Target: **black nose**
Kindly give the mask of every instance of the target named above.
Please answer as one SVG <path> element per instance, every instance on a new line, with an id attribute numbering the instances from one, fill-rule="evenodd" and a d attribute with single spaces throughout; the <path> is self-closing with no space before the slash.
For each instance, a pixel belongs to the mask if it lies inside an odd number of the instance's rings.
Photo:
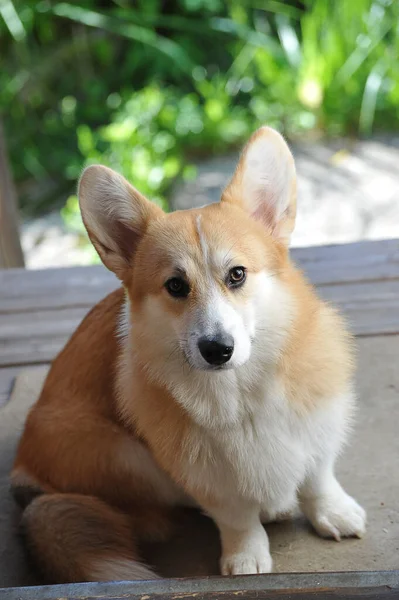
<path id="1" fill-rule="evenodd" d="M 224 335 L 210 338 L 205 336 L 198 341 L 198 347 L 202 356 L 210 365 L 217 366 L 221 365 L 229 361 L 233 353 L 234 347 L 234 341 L 231 335 Z"/>

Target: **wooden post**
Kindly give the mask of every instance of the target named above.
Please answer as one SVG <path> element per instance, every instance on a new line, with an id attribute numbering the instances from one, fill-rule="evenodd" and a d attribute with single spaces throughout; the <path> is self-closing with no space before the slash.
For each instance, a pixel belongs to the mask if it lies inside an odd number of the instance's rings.
<path id="1" fill-rule="evenodd" d="M 1 119 L 0 122 L 0 268 L 24 267 L 24 259 L 19 237 L 18 216 L 16 193 L 13 183 L 7 157 L 5 139 Z"/>

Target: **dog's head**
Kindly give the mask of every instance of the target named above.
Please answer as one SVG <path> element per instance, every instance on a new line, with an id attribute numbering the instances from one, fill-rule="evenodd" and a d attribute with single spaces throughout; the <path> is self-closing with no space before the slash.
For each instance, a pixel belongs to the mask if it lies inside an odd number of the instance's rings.
<path id="1" fill-rule="evenodd" d="M 282 279 L 287 257 L 287 248 L 294 225 L 296 208 L 296 178 L 293 158 L 283 138 L 274 130 L 263 126 L 252 136 L 239 161 L 235 174 L 224 192 L 220 203 L 201 208 L 167 214 L 146 199 L 123 178 L 110 169 L 100 166 L 91 166 L 84 171 L 78 188 L 82 216 L 89 235 L 104 264 L 120 278 L 128 294 L 137 351 L 148 360 L 161 361 L 166 366 L 180 360 L 197 370 L 223 370 L 242 366 L 261 346 L 259 340 L 273 340 L 284 317 L 285 294 Z"/>

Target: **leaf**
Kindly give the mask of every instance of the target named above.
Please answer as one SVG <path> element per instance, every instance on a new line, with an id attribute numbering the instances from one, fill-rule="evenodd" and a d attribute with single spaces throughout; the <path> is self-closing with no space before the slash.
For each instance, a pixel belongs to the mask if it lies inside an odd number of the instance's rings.
<path id="1" fill-rule="evenodd" d="M 298 67 L 301 61 L 301 51 L 298 37 L 288 18 L 282 14 L 277 14 L 275 20 L 280 41 L 288 60 L 294 68 Z"/>
<path id="2" fill-rule="evenodd" d="M 161 36 L 151 29 L 130 23 L 123 22 L 115 18 L 106 16 L 100 13 L 66 3 L 60 3 L 51 7 L 51 12 L 58 16 L 70 19 L 84 25 L 108 31 L 151 47 L 162 53 L 174 61 L 176 68 L 190 74 L 195 65 L 189 58 L 182 47 L 172 40 Z"/>
<path id="3" fill-rule="evenodd" d="M 357 71 L 376 47 L 380 44 L 383 39 L 392 28 L 393 26 L 392 22 L 387 21 L 383 26 L 378 34 L 373 39 L 368 38 L 363 45 L 358 45 L 339 70 L 336 76 L 336 80 L 339 85 L 342 85 L 348 81 Z"/>
<path id="4" fill-rule="evenodd" d="M 369 74 L 364 90 L 360 112 L 359 123 L 359 131 L 363 134 L 367 135 L 371 133 L 376 109 L 377 97 L 382 85 L 384 76 L 387 69 L 386 65 L 381 60 Z"/>
<path id="5" fill-rule="evenodd" d="M 0 0 L 0 13 L 10 33 L 17 42 L 23 40 L 26 36 L 25 29 L 21 20 L 11 0 Z"/>

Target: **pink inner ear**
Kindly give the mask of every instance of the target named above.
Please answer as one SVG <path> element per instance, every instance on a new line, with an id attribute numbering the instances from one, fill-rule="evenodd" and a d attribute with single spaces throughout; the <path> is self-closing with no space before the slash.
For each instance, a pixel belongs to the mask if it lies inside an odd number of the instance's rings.
<path id="1" fill-rule="evenodd" d="M 257 202 L 257 206 L 255 210 L 252 214 L 252 217 L 257 220 L 261 221 L 264 225 L 268 226 L 272 229 L 274 229 L 276 225 L 276 217 L 275 210 L 273 204 L 266 201 L 262 196 L 264 195 L 264 191 L 261 191 L 258 195 Z"/>

